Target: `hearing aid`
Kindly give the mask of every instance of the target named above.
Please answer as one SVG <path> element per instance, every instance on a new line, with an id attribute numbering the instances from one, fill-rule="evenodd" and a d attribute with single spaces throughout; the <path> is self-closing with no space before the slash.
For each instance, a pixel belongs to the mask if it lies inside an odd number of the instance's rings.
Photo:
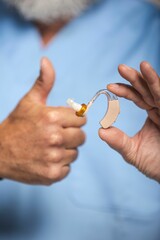
<path id="1" fill-rule="evenodd" d="M 104 94 L 107 98 L 108 103 L 107 110 L 103 118 L 102 120 L 101 118 L 100 124 L 102 127 L 103 128 L 107 128 L 111 126 L 116 120 L 120 112 L 120 106 L 119 102 L 118 97 L 114 94 L 105 89 L 100 89 L 87 104 L 84 103 L 80 104 L 76 102 L 72 99 L 70 97 L 67 101 L 67 104 L 75 110 L 77 116 L 81 117 L 85 116 L 89 109 L 97 98 L 102 94 Z"/>

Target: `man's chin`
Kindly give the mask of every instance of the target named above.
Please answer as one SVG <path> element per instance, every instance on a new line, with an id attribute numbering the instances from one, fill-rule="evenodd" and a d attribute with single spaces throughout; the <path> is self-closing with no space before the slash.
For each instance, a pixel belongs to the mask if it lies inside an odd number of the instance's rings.
<path id="1" fill-rule="evenodd" d="M 41 22 L 45 24 L 56 22 L 58 20 L 66 20 L 75 17 L 79 15 L 92 4 L 98 0 L 48 0 L 42 1 L 44 0 L 2 0 L 17 9 L 23 16 L 25 19 L 33 21 Z"/>

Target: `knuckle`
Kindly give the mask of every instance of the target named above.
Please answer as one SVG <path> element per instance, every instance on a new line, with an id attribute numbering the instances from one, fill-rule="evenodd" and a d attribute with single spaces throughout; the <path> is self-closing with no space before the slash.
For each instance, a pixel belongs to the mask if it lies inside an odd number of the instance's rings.
<path id="1" fill-rule="evenodd" d="M 45 116 L 45 120 L 49 123 L 53 122 L 54 116 L 54 112 L 52 111 L 47 111 Z"/>
<path id="2" fill-rule="evenodd" d="M 62 174 L 61 167 L 53 166 L 51 167 L 46 168 L 43 172 L 43 175 L 45 179 L 45 184 L 47 185 L 51 185 L 52 183 L 57 181 L 61 179 Z"/>
<path id="3" fill-rule="evenodd" d="M 56 132 L 52 133 L 51 138 L 50 136 L 50 141 L 52 145 L 58 146 L 62 146 L 64 143 L 64 139 L 60 131 L 60 129 Z"/>
<path id="4" fill-rule="evenodd" d="M 62 132 L 62 128 L 58 126 L 54 125 L 56 126 L 51 126 L 43 125 L 42 134 L 42 136 L 46 144 L 49 145 L 60 147 L 60 146 L 64 145 L 64 140 L 65 142 Z"/>
<path id="5" fill-rule="evenodd" d="M 127 90 L 124 95 L 125 98 L 130 99 L 130 94 Z"/>
<path id="6" fill-rule="evenodd" d="M 58 123 L 59 126 L 60 119 L 60 115 L 59 111 L 55 108 L 54 109 L 50 109 L 46 108 L 46 110 L 44 118 L 47 123 Z"/>
<path id="7" fill-rule="evenodd" d="M 54 149 L 54 148 L 44 153 L 43 157 L 43 161 L 45 165 L 45 166 L 50 167 L 52 167 L 50 166 L 54 163 L 58 163 L 62 161 L 63 159 L 63 151 L 58 149 Z"/>
<path id="8" fill-rule="evenodd" d="M 68 165 L 64 165 L 66 166 L 56 166 L 48 167 L 44 169 L 43 168 L 43 173 L 41 174 L 43 179 L 42 184 L 48 186 L 52 185 L 53 183 L 61 180 L 68 175 L 70 171 L 70 166 Z"/>
<path id="9" fill-rule="evenodd" d="M 39 76 L 36 81 L 34 87 L 35 88 L 39 90 L 39 89 L 43 88 L 44 84 L 44 82 L 42 80 L 41 76 Z"/>
<path id="10" fill-rule="evenodd" d="M 57 163 L 61 162 L 63 158 L 63 151 L 58 149 L 56 150 L 54 150 L 51 155 L 52 155 L 52 162 Z"/>
<path id="11" fill-rule="evenodd" d="M 57 109 L 59 108 L 54 108 L 54 112 L 53 110 L 51 116 L 51 121 L 55 123 L 58 123 L 58 126 L 61 119 L 61 115 L 59 110 Z"/>
<path id="12" fill-rule="evenodd" d="M 48 174 L 48 178 L 53 181 L 59 181 L 62 177 L 62 172 L 61 167 L 53 167 L 55 168 L 51 168 Z"/>

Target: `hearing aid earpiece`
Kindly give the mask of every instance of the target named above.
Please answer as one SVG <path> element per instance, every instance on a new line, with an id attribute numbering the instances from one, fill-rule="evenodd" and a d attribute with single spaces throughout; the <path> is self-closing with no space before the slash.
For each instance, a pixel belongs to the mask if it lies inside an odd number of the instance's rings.
<path id="1" fill-rule="evenodd" d="M 108 105 L 107 110 L 103 118 L 100 122 L 100 124 L 103 128 L 107 128 L 111 126 L 116 120 L 120 111 L 120 107 L 119 102 L 117 96 L 113 94 L 107 90 L 106 89 L 102 89 L 101 91 L 100 89 L 88 103 L 87 105 L 83 103 L 84 104 L 80 104 L 73 101 L 74 100 L 69 98 L 66 103 L 76 111 L 76 115 L 80 117 L 81 117 L 85 116 L 91 106 L 98 97 L 99 96 L 102 94 L 105 94 L 107 98 L 108 102 Z"/>

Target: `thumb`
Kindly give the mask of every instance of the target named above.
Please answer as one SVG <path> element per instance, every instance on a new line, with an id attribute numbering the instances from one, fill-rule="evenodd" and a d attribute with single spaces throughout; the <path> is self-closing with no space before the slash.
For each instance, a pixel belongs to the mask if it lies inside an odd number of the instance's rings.
<path id="1" fill-rule="evenodd" d="M 53 68 L 52 63 L 45 57 L 41 59 L 40 70 L 40 74 L 35 83 L 31 89 L 28 93 L 27 95 L 30 97 L 36 102 L 44 103 L 45 105 L 48 95 L 52 88 L 55 80 L 55 72 Z"/>
<path id="2" fill-rule="evenodd" d="M 99 135 L 101 139 L 107 143 L 110 147 L 114 149 L 121 154 L 126 161 L 134 164 L 134 160 L 133 143 L 132 138 L 129 137 L 123 132 L 119 129 L 114 127 L 111 127 L 107 129 L 102 129 L 104 128 L 99 129 Z"/>

